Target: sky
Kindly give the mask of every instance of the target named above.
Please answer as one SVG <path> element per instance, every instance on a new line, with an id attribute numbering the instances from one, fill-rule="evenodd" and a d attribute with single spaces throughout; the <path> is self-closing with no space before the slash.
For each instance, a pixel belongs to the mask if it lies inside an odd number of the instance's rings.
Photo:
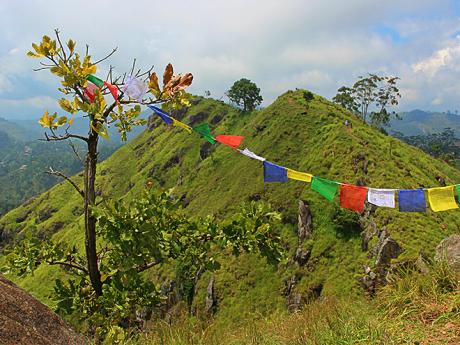
<path id="1" fill-rule="evenodd" d="M 179 1 L 133 0 L 129 1 L 87 0 L 0 0 L 0 117 L 11 119 L 38 119 L 46 109 L 57 111 L 59 79 L 46 71 L 33 72 L 40 60 L 25 57 L 33 42 L 38 42 L 44 34 L 51 35 L 57 27 L 64 39 L 73 38 L 82 52 L 88 43 L 92 59 L 99 59 L 118 46 L 118 52 L 106 63 L 100 65 L 98 75 L 103 77 L 111 64 L 119 74 L 129 71 L 133 58 L 137 58 L 138 66 L 147 68 L 153 65 L 158 74 L 162 74 L 165 65 L 171 61 L 177 73 L 193 72 L 194 81 L 189 91 L 202 96 L 207 89 L 213 98 L 226 100 L 224 94 L 236 80 L 244 77 L 253 81 L 260 87 L 265 107 L 289 89 L 304 88 L 331 99 L 340 86 L 352 84 L 360 76 L 370 73 L 399 76 L 402 98 L 396 111 L 406 111 L 414 109 L 441 111 L 460 109 L 460 0 L 391 0 L 381 1 L 359 0 L 287 0 Z"/>

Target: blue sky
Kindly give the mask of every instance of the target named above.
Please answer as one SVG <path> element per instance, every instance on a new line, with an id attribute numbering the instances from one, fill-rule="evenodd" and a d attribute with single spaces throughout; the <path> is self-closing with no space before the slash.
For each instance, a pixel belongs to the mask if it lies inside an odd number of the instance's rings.
<path id="1" fill-rule="evenodd" d="M 401 77 L 400 87 L 403 97 L 397 110 L 421 109 L 442 111 L 460 109 L 460 0 L 390 0 L 384 1 L 344 0 L 228 1 L 215 0 L 201 1 L 116 1 L 100 0 L 67 2 L 52 0 L 0 0 L 0 117 L 14 119 L 39 118 L 45 109 L 58 110 L 56 101 L 60 96 L 56 89 L 59 85 L 57 78 L 45 71 L 32 72 L 39 62 L 24 56 L 32 42 L 40 40 L 43 34 L 52 34 L 54 28 L 59 28 L 64 38 L 75 38 L 80 49 L 88 42 L 94 59 L 99 58 L 118 45 L 118 53 L 109 61 L 119 74 L 128 70 L 133 58 L 137 58 L 140 66 L 155 65 L 160 74 L 167 62 L 172 62 L 177 72 L 192 72 L 195 78 L 191 92 L 201 94 L 210 89 L 212 97 L 221 98 L 235 80 L 245 77 L 255 81 L 261 89 L 265 105 L 269 104 L 279 95 L 289 89 L 305 88 L 330 98 L 340 86 L 352 84 L 358 76 L 371 72 Z M 107 64 L 101 66 L 100 75 L 109 68 Z"/>

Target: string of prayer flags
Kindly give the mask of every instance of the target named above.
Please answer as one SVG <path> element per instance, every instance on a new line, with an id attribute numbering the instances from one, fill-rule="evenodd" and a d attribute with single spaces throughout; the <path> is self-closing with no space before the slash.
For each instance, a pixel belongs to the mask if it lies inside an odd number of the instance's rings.
<path id="1" fill-rule="evenodd" d="M 105 85 L 110 92 L 116 102 L 118 101 L 118 88 L 115 86 L 107 82 L 105 82 L 97 77 L 93 75 L 89 75 L 85 78 L 89 81 L 94 84 L 98 87 L 101 88 Z"/>
<path id="2" fill-rule="evenodd" d="M 263 162 L 267 160 L 263 157 L 259 156 L 248 149 L 246 148 L 242 150 L 239 150 L 240 153 L 246 156 Z"/>
<path id="3" fill-rule="evenodd" d="M 339 186 L 337 182 L 324 179 L 314 176 L 313 177 L 311 186 L 313 190 L 317 192 L 328 200 L 332 202 L 337 192 L 338 186 Z"/>
<path id="4" fill-rule="evenodd" d="M 372 204 L 380 207 L 384 207 L 395 208 L 395 190 L 393 189 L 381 189 L 369 188 L 368 191 L 368 202 Z"/>
<path id="5" fill-rule="evenodd" d="M 347 184 L 343 184 L 340 188 L 340 207 L 350 209 L 361 213 L 364 211 L 364 207 L 366 199 L 368 189 L 367 187 L 357 186 Z"/>
<path id="6" fill-rule="evenodd" d="M 310 174 L 297 171 L 287 168 L 287 177 L 290 179 L 302 181 L 307 182 L 311 182 L 313 176 Z"/>
<path id="7" fill-rule="evenodd" d="M 217 135 L 215 138 L 216 141 L 222 144 L 232 147 L 233 149 L 237 149 L 239 145 L 240 145 L 244 138 L 243 136 L 223 135 Z"/>
<path id="8" fill-rule="evenodd" d="M 264 168 L 264 182 L 287 182 L 288 180 L 287 173 L 287 169 L 284 167 L 279 166 L 273 163 L 266 161 L 263 162 Z"/>
<path id="9" fill-rule="evenodd" d="M 431 209 L 435 212 L 444 211 L 459 208 L 455 201 L 454 190 L 454 186 L 449 186 L 445 187 L 432 188 L 428 189 L 428 199 Z"/>
<path id="10" fill-rule="evenodd" d="M 179 127 L 185 130 L 190 134 L 192 133 L 192 128 L 186 124 L 179 121 L 174 118 L 172 118 L 173 124 L 174 126 Z"/>
<path id="11" fill-rule="evenodd" d="M 148 107 L 156 113 L 165 123 L 170 125 L 173 124 L 173 120 L 172 119 L 168 114 L 164 112 L 159 108 L 153 105 L 148 105 Z"/>
<path id="12" fill-rule="evenodd" d="M 425 195 L 423 189 L 418 189 L 416 190 L 399 190 L 398 194 L 399 212 L 426 212 L 426 204 Z"/>
<path id="13" fill-rule="evenodd" d="M 193 127 L 193 130 L 198 133 L 206 140 L 212 144 L 215 144 L 216 142 L 215 138 L 212 136 L 210 128 L 208 124 L 206 123 L 204 123 L 197 126 Z"/>
<path id="14" fill-rule="evenodd" d="M 148 90 L 148 86 L 146 83 L 139 79 L 135 77 L 131 76 L 129 76 L 124 84 L 123 91 L 125 93 L 132 99 L 137 100 L 135 101 L 141 102 Z"/>

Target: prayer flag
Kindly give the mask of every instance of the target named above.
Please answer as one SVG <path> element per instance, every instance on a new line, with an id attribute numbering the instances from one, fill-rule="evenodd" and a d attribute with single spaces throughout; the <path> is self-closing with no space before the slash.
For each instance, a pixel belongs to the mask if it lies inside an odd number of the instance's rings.
<path id="1" fill-rule="evenodd" d="M 364 206 L 368 189 L 367 187 L 357 186 L 347 184 L 343 184 L 340 188 L 340 207 L 350 209 L 362 213 L 364 210 Z"/>
<path id="2" fill-rule="evenodd" d="M 97 87 L 102 88 L 104 84 L 104 82 L 100 79 L 97 77 L 93 75 L 89 75 L 85 78 L 89 81 L 96 85 Z"/>
<path id="3" fill-rule="evenodd" d="M 116 103 L 117 101 L 118 103 L 118 88 L 115 86 L 107 82 L 104 82 L 104 84 L 109 90 L 113 97 Z"/>
<path id="4" fill-rule="evenodd" d="M 202 135 L 204 139 L 211 143 L 211 144 L 215 144 L 216 141 L 215 140 L 211 133 L 211 131 L 209 125 L 206 123 L 205 123 L 194 127 L 193 128 L 194 131 Z"/>
<path id="5" fill-rule="evenodd" d="M 98 88 L 96 85 L 90 82 L 89 82 L 86 88 L 84 88 L 84 96 L 90 103 L 94 102 L 95 98 L 95 93 Z"/>
<path id="6" fill-rule="evenodd" d="M 436 212 L 442 211 L 459 208 L 455 201 L 454 190 L 454 186 L 449 186 L 445 187 L 432 188 L 428 189 L 428 200 L 432 210 Z"/>
<path id="7" fill-rule="evenodd" d="M 123 88 L 123 92 L 127 94 L 130 98 L 135 100 L 139 102 L 141 102 L 144 97 L 144 96 L 148 90 L 148 85 L 144 82 L 135 77 L 131 76 L 129 76 L 126 81 Z"/>
<path id="8" fill-rule="evenodd" d="M 336 194 L 338 187 L 338 186 L 337 182 L 324 179 L 314 176 L 313 177 L 311 186 L 313 190 L 317 192 L 328 200 L 332 202 Z"/>
<path id="9" fill-rule="evenodd" d="M 288 178 L 287 177 L 287 171 L 285 167 L 282 167 L 267 161 L 264 161 L 264 182 L 287 182 Z"/>
<path id="10" fill-rule="evenodd" d="M 395 190 L 393 189 L 381 189 L 369 188 L 368 191 L 368 202 L 377 206 L 395 208 Z"/>
<path id="11" fill-rule="evenodd" d="M 456 190 L 458 201 L 460 204 L 460 184 L 455 186 Z"/>
<path id="12" fill-rule="evenodd" d="M 287 174 L 288 178 L 295 180 L 297 180 L 307 182 L 311 182 L 312 178 L 312 175 L 307 173 L 299 172 L 291 169 L 287 169 Z"/>
<path id="13" fill-rule="evenodd" d="M 173 118 L 172 117 L 173 124 L 174 126 L 179 127 L 185 130 L 190 134 L 192 133 L 192 128 L 186 124 L 179 121 Z"/>
<path id="14" fill-rule="evenodd" d="M 248 149 L 246 148 L 243 150 L 238 150 L 240 153 L 246 156 L 263 162 L 263 161 L 267 160 L 263 157 L 259 156 Z"/>
<path id="15" fill-rule="evenodd" d="M 239 146 L 244 138 L 243 136 L 223 135 L 219 135 L 215 137 L 215 139 L 216 141 L 228 146 L 229 146 L 235 149 Z"/>
<path id="16" fill-rule="evenodd" d="M 398 198 L 399 208 L 400 212 L 426 212 L 426 202 L 424 193 L 423 189 L 418 189 L 416 190 L 398 190 Z"/>
<path id="17" fill-rule="evenodd" d="M 167 113 L 162 111 L 161 109 L 156 107 L 152 105 L 148 105 L 148 107 L 152 110 L 167 124 L 173 124 L 173 120 L 172 119 Z"/>

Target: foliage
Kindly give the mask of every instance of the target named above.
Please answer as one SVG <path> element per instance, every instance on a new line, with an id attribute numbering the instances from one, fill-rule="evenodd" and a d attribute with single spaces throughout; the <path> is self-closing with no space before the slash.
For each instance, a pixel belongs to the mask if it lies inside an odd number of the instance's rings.
<path id="1" fill-rule="evenodd" d="M 262 96 L 260 94 L 260 90 L 255 83 L 246 78 L 242 78 L 234 83 L 230 89 L 228 90 L 227 95 L 231 102 L 243 107 L 243 112 L 254 110 L 257 106 L 261 104 L 262 100 Z"/>
<path id="2" fill-rule="evenodd" d="M 440 158 L 446 162 L 455 166 L 460 160 L 460 149 L 457 145 L 457 143 L 460 139 L 456 138 L 454 130 L 450 128 L 445 128 L 441 133 L 433 133 L 424 135 L 406 136 L 399 132 L 393 134 L 395 137 L 409 144 L 417 147 L 435 157 Z"/>
<path id="3" fill-rule="evenodd" d="M 221 249 L 231 248 L 235 256 L 243 252 L 258 253 L 275 264 L 282 258 L 283 254 L 280 238 L 274 227 L 279 219 L 279 215 L 270 211 L 265 205 L 252 203 L 243 207 L 241 211 L 229 220 L 219 224 L 211 217 L 194 219 L 184 216 L 168 192 L 159 193 L 151 189 L 141 198 L 129 203 L 118 201 L 108 201 L 105 206 L 96 209 L 95 214 L 99 221 L 98 235 L 104 244 L 98 254 L 103 285 L 103 295 L 98 298 L 92 291 L 83 259 L 75 247 L 68 248 L 64 243 L 43 242 L 30 234 L 15 247 L 8 256 L 10 269 L 20 275 L 31 273 L 42 263 L 62 265 L 75 276 L 67 281 L 57 279 L 55 289 L 58 301 L 56 310 L 63 314 L 76 314 L 102 335 L 113 325 L 124 326 L 134 326 L 137 312 L 142 308 L 154 309 L 161 301 L 161 296 L 154 283 L 146 278 L 141 273 L 153 267 L 173 263 L 178 273 L 178 280 L 183 285 L 192 284 L 198 272 L 213 271 L 220 267 L 216 257 L 215 246 Z"/>
<path id="4" fill-rule="evenodd" d="M 398 100 L 401 96 L 396 85 L 399 78 L 390 76 L 379 76 L 375 74 L 369 74 L 368 77 L 360 77 L 351 88 L 344 86 L 338 89 L 338 93 L 333 99 L 334 102 L 342 106 L 348 110 L 358 115 L 364 122 L 368 122 L 378 127 L 389 124 L 391 116 L 399 117 L 395 112 L 388 112 L 388 108 L 394 106 L 398 105 Z"/>

